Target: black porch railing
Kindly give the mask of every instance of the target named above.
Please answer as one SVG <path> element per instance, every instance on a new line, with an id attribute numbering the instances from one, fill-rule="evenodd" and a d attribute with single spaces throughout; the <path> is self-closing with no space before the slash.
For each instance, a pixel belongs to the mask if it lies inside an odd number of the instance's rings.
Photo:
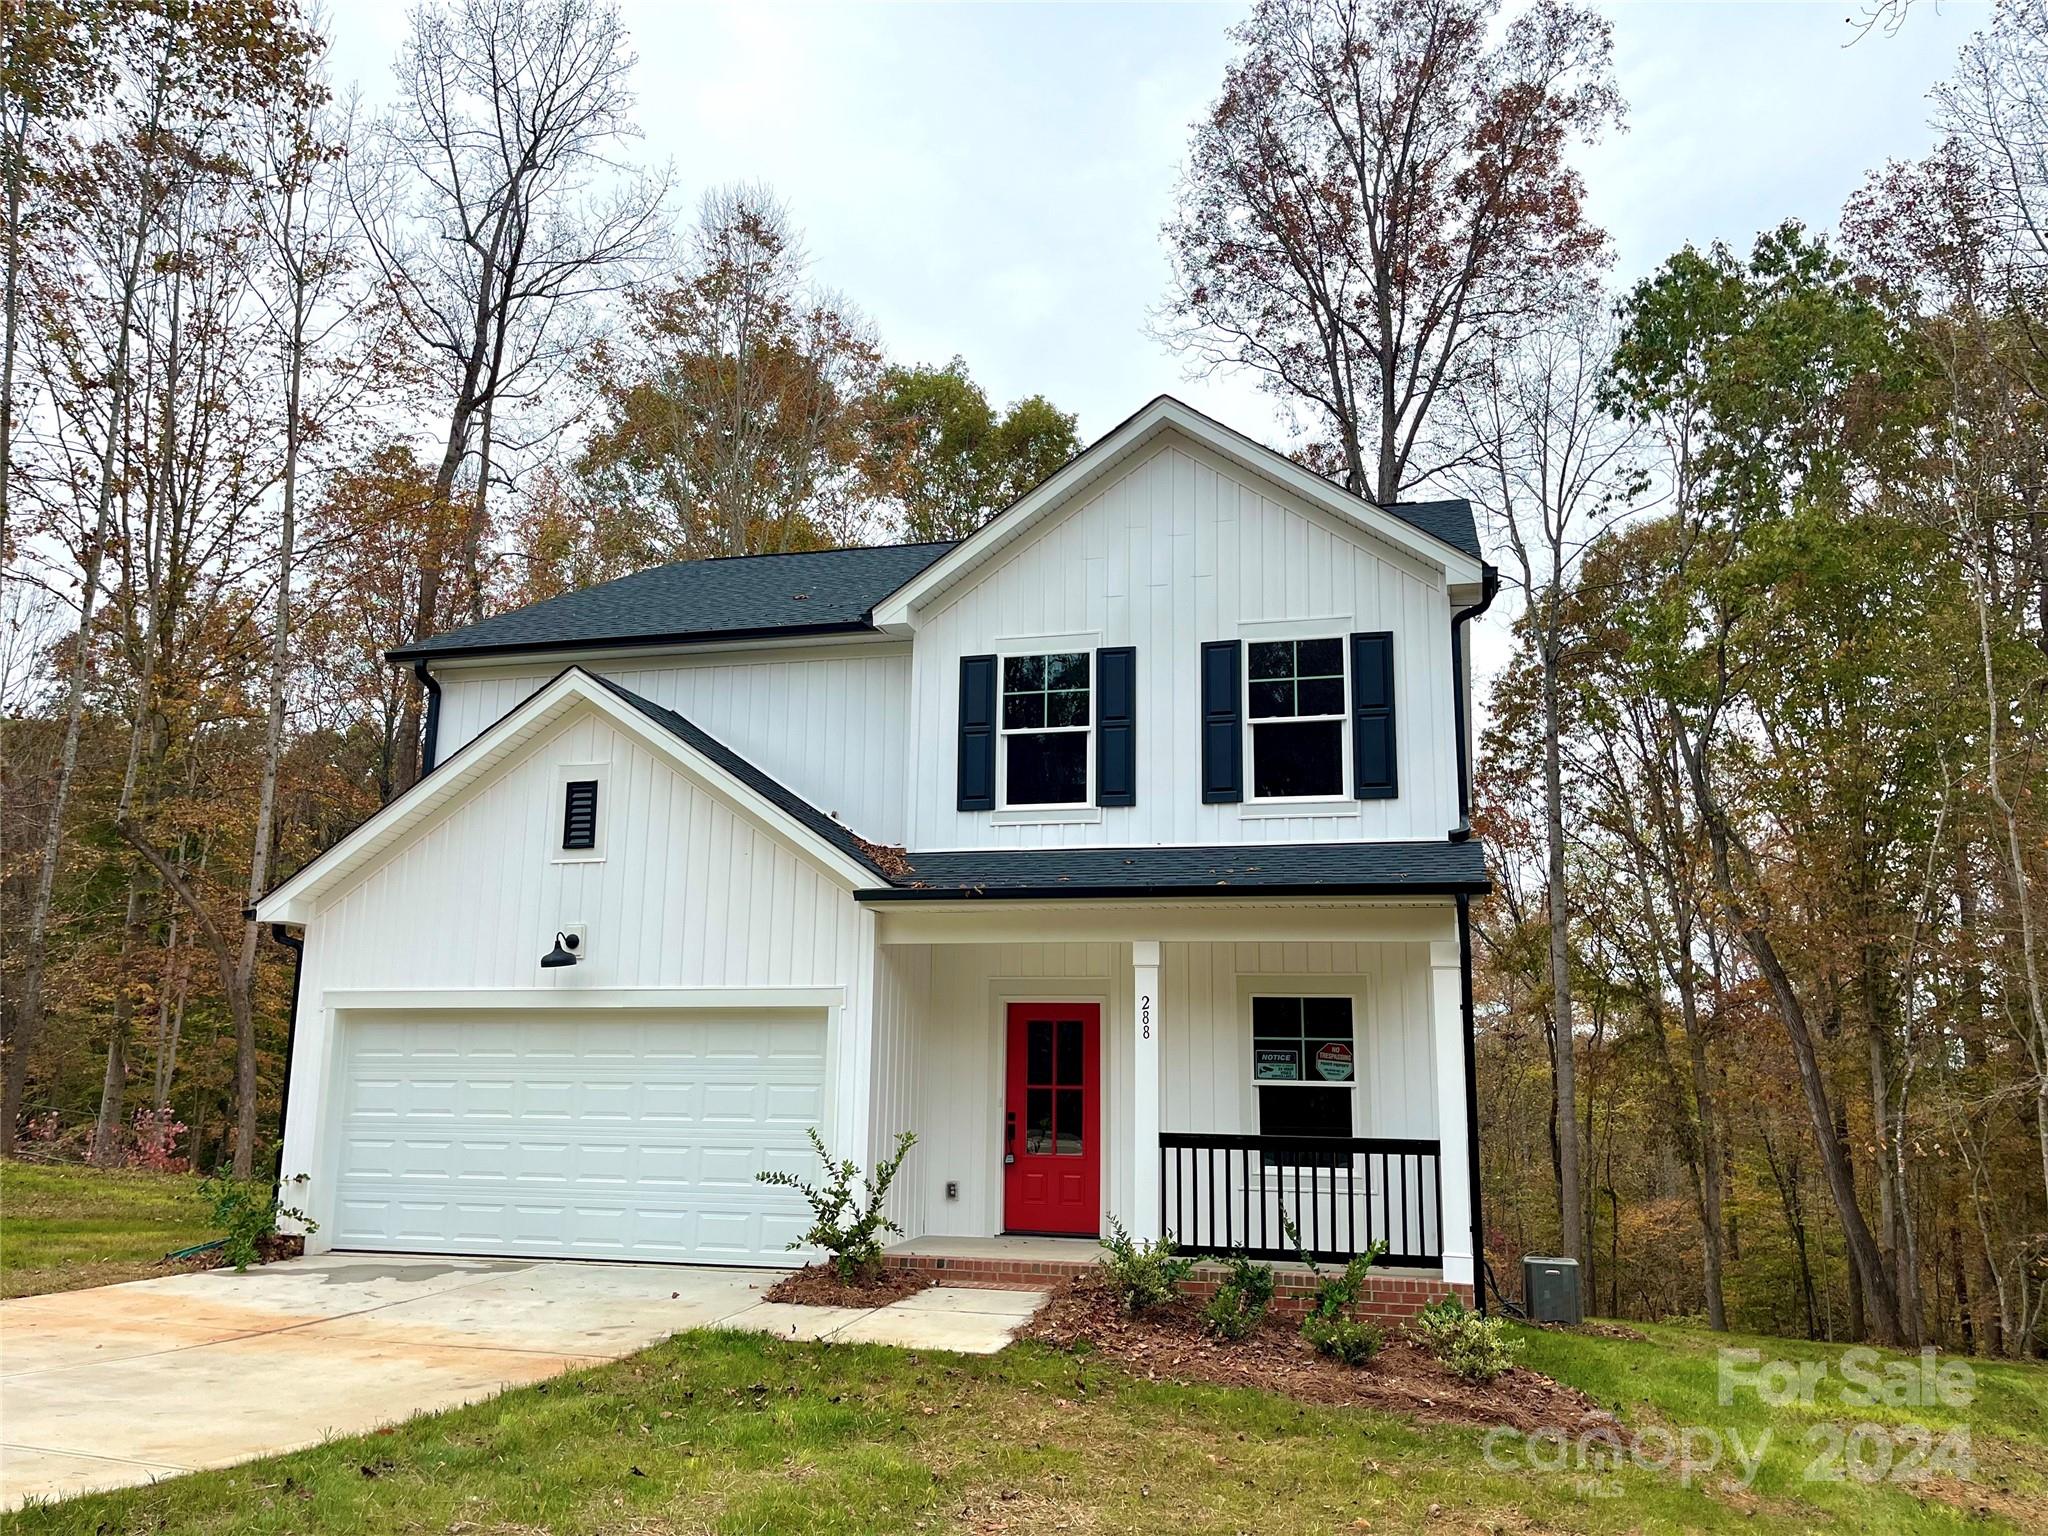
<path id="1" fill-rule="evenodd" d="M 1215 1133 L 1163 1132 L 1160 1136 L 1161 1223 L 1183 1253 L 1218 1256 L 1239 1252 L 1258 1258 L 1296 1259 L 1302 1250 L 1318 1261 L 1344 1262 L 1377 1241 L 1386 1243 L 1385 1263 L 1433 1268 L 1442 1262 L 1439 1142 L 1420 1139 L 1289 1137 Z M 1283 1226 L 1291 1218 L 1299 1237 L 1299 1249 L 1290 1244 Z"/>

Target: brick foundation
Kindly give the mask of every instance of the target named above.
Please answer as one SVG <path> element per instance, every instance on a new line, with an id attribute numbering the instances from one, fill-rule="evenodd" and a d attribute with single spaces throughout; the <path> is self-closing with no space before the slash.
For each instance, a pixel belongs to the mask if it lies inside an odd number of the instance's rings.
<path id="1" fill-rule="evenodd" d="M 885 1267 L 928 1275 L 937 1284 L 973 1288 L 1046 1289 L 1096 1270 L 1093 1260 L 1048 1260 L 1002 1257 L 958 1257 L 924 1254 L 893 1254 L 884 1256 Z M 1439 1277 L 1420 1274 L 1374 1272 L 1367 1277 L 1356 1314 L 1383 1323 L 1399 1323 L 1413 1316 L 1423 1305 L 1454 1293 L 1469 1307 L 1475 1303 L 1471 1285 L 1451 1285 Z M 1292 1264 L 1276 1264 L 1276 1294 L 1272 1310 L 1280 1316 L 1297 1317 L 1305 1313 L 1315 1284 L 1306 1268 Z M 1202 1302 L 1212 1296 L 1228 1272 L 1220 1264 L 1198 1260 L 1194 1274 L 1183 1289 Z"/>

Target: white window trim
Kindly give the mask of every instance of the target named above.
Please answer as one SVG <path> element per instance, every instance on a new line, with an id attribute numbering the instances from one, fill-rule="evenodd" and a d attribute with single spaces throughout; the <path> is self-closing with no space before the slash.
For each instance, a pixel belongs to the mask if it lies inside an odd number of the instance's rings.
<path id="1" fill-rule="evenodd" d="M 996 697 L 998 816 L 1011 823 L 1050 820 L 1067 821 L 1076 819 L 1074 812 L 1095 812 L 1096 772 L 1094 738 L 1098 717 L 1098 692 L 1095 682 L 1095 645 L 1053 639 L 1035 642 L 1029 647 L 997 652 Z M 1082 726 L 1019 728 L 1014 730 L 1003 724 L 1007 664 L 1008 660 L 1080 653 L 1087 669 L 1088 725 Z M 1084 734 L 1085 791 L 1083 799 L 1071 802 L 1040 802 L 1012 804 L 1009 797 L 1007 740 L 1012 736 L 1043 734 Z"/>
<path id="2" fill-rule="evenodd" d="M 1320 624 L 1278 626 L 1265 632 L 1246 632 L 1242 637 L 1245 646 L 1240 703 L 1243 733 L 1245 807 L 1317 806 L 1335 809 L 1358 806 L 1356 800 L 1345 792 L 1353 784 L 1351 715 L 1350 650 L 1348 621 L 1329 620 L 1340 627 L 1335 635 Z M 1250 707 L 1251 676 L 1250 647 L 1256 643 L 1332 639 L 1339 645 L 1342 710 L 1336 715 L 1266 717 L 1254 722 Z M 1340 760 L 1339 787 L 1337 793 L 1296 796 L 1262 796 L 1257 793 L 1255 725 L 1282 722 L 1320 723 L 1334 721 L 1339 724 Z"/>
<path id="3" fill-rule="evenodd" d="M 563 764 L 556 767 L 554 792 L 549 808 L 550 823 L 548 830 L 551 864 L 603 863 L 606 859 L 607 835 L 611 811 L 608 772 L 609 764 Z M 569 849 L 562 846 L 567 787 L 570 782 L 593 780 L 597 783 L 596 829 L 592 847 L 587 849 Z"/>

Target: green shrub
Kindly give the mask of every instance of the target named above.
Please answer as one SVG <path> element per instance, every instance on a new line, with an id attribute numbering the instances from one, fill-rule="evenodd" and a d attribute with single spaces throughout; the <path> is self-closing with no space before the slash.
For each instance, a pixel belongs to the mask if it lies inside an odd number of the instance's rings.
<path id="1" fill-rule="evenodd" d="M 1193 1268 L 1192 1260 L 1176 1256 L 1171 1234 L 1141 1244 L 1132 1239 L 1122 1224 L 1113 1217 L 1109 1219 L 1109 1234 L 1100 1241 L 1106 1254 L 1098 1261 L 1110 1286 L 1127 1312 L 1138 1313 L 1173 1299 Z"/>
<path id="2" fill-rule="evenodd" d="M 209 1225 L 221 1234 L 222 1254 L 238 1273 L 262 1261 L 261 1243 L 275 1235 L 279 1218 L 286 1217 L 299 1221 L 309 1236 L 318 1226 L 299 1209 L 282 1205 L 280 1188 L 266 1180 L 215 1176 L 202 1181 L 198 1193 L 209 1205 Z"/>
<path id="3" fill-rule="evenodd" d="M 1509 1336 L 1506 1319 L 1485 1317 L 1468 1309 L 1454 1294 L 1421 1308 L 1411 1326 L 1411 1334 L 1459 1378 L 1477 1384 L 1490 1383 L 1512 1367 L 1522 1350 L 1521 1342 Z"/>
<path id="4" fill-rule="evenodd" d="M 878 1165 L 872 1177 L 863 1179 L 858 1165 L 850 1159 L 835 1163 L 814 1127 L 807 1134 L 828 1175 L 822 1190 L 785 1171 L 761 1171 L 755 1176 L 762 1183 L 796 1190 L 813 1209 L 813 1225 L 788 1246 L 791 1251 L 813 1246 L 826 1252 L 841 1283 L 859 1284 L 873 1277 L 882 1262 L 882 1233 L 902 1234 L 902 1228 L 882 1214 L 886 1195 L 917 1138 L 909 1131 L 900 1134 L 893 1154 Z"/>
<path id="5" fill-rule="evenodd" d="M 1343 1316 L 1329 1317 L 1312 1312 L 1304 1319 L 1301 1331 L 1303 1336 L 1319 1354 L 1348 1366 L 1362 1365 L 1378 1352 L 1384 1341 L 1383 1331 L 1376 1324 Z"/>
<path id="6" fill-rule="evenodd" d="M 1230 1255 L 1226 1262 L 1229 1274 L 1204 1309 L 1204 1323 L 1208 1332 L 1219 1339 L 1238 1340 L 1253 1332 L 1264 1319 L 1275 1292 L 1275 1271 L 1270 1264 L 1257 1263 L 1240 1253 Z"/>
<path id="7" fill-rule="evenodd" d="M 1376 1242 L 1363 1252 L 1353 1256 L 1341 1272 L 1327 1276 L 1301 1244 L 1296 1223 L 1283 1211 L 1280 1218 L 1284 1234 L 1316 1281 L 1310 1308 L 1301 1325 L 1301 1334 L 1319 1353 L 1347 1365 L 1360 1365 L 1377 1353 L 1385 1338 L 1381 1328 L 1349 1316 L 1363 1289 L 1368 1272 L 1386 1251 L 1385 1242 Z"/>

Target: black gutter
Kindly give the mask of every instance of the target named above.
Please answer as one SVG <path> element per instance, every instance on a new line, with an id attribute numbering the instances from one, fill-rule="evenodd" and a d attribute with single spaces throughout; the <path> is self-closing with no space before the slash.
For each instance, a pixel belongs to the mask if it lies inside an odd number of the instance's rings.
<path id="1" fill-rule="evenodd" d="M 1482 1206 L 1482 1188 L 1474 1026 L 1473 975 L 1469 897 L 1461 894 L 1457 899 L 1457 917 L 1461 962 L 1461 1003 L 1466 1101 L 1467 1147 L 1473 1254 L 1473 1283 L 1475 1306 L 1483 1315 L 1487 1309 L 1485 1280 L 1487 1273 Z"/>
<path id="2" fill-rule="evenodd" d="M 1471 773 L 1469 754 L 1463 638 L 1463 626 L 1489 609 L 1499 590 L 1500 580 L 1498 569 L 1490 564 L 1483 564 L 1482 596 L 1478 603 L 1455 613 L 1451 621 L 1451 644 L 1459 806 L 1459 825 L 1448 834 L 1455 843 L 1470 839 Z"/>
<path id="3" fill-rule="evenodd" d="M 304 938 L 291 936 L 283 922 L 274 922 L 270 924 L 271 936 L 275 942 L 292 950 L 294 954 L 284 1064 L 284 1080 L 281 1087 L 277 1134 L 279 1156 L 278 1175 L 279 1199 L 283 1198 L 283 1157 L 296 1036 L 304 953 Z"/>
<path id="4" fill-rule="evenodd" d="M 427 661 L 423 659 L 415 662 L 413 669 L 425 695 L 425 710 L 422 730 L 420 777 L 424 778 L 436 766 L 438 730 L 441 696 L 441 687 L 432 675 Z"/>
<path id="5" fill-rule="evenodd" d="M 868 617 L 855 620 L 792 626 L 773 626 L 707 631 L 689 631 L 590 638 L 560 637 L 543 640 L 445 647 L 425 643 L 386 651 L 384 659 L 394 664 L 427 660 L 456 661 L 548 652 L 575 653 L 596 650 L 650 649 L 673 646 L 870 633 L 879 633 Z"/>
<path id="6" fill-rule="evenodd" d="M 958 900 L 1060 900 L 1191 897 L 1217 899 L 1280 896 L 1303 897 L 1330 896 L 1375 897 L 1426 896 L 1456 896 L 1460 901 L 1491 891 L 1490 881 L 1421 883 L 1413 882 L 1242 884 L 1220 882 L 1195 885 L 1158 884 L 1110 886 L 1078 886 L 1071 883 L 1028 887 L 887 887 L 854 891 L 855 900 L 865 902 Z"/>

